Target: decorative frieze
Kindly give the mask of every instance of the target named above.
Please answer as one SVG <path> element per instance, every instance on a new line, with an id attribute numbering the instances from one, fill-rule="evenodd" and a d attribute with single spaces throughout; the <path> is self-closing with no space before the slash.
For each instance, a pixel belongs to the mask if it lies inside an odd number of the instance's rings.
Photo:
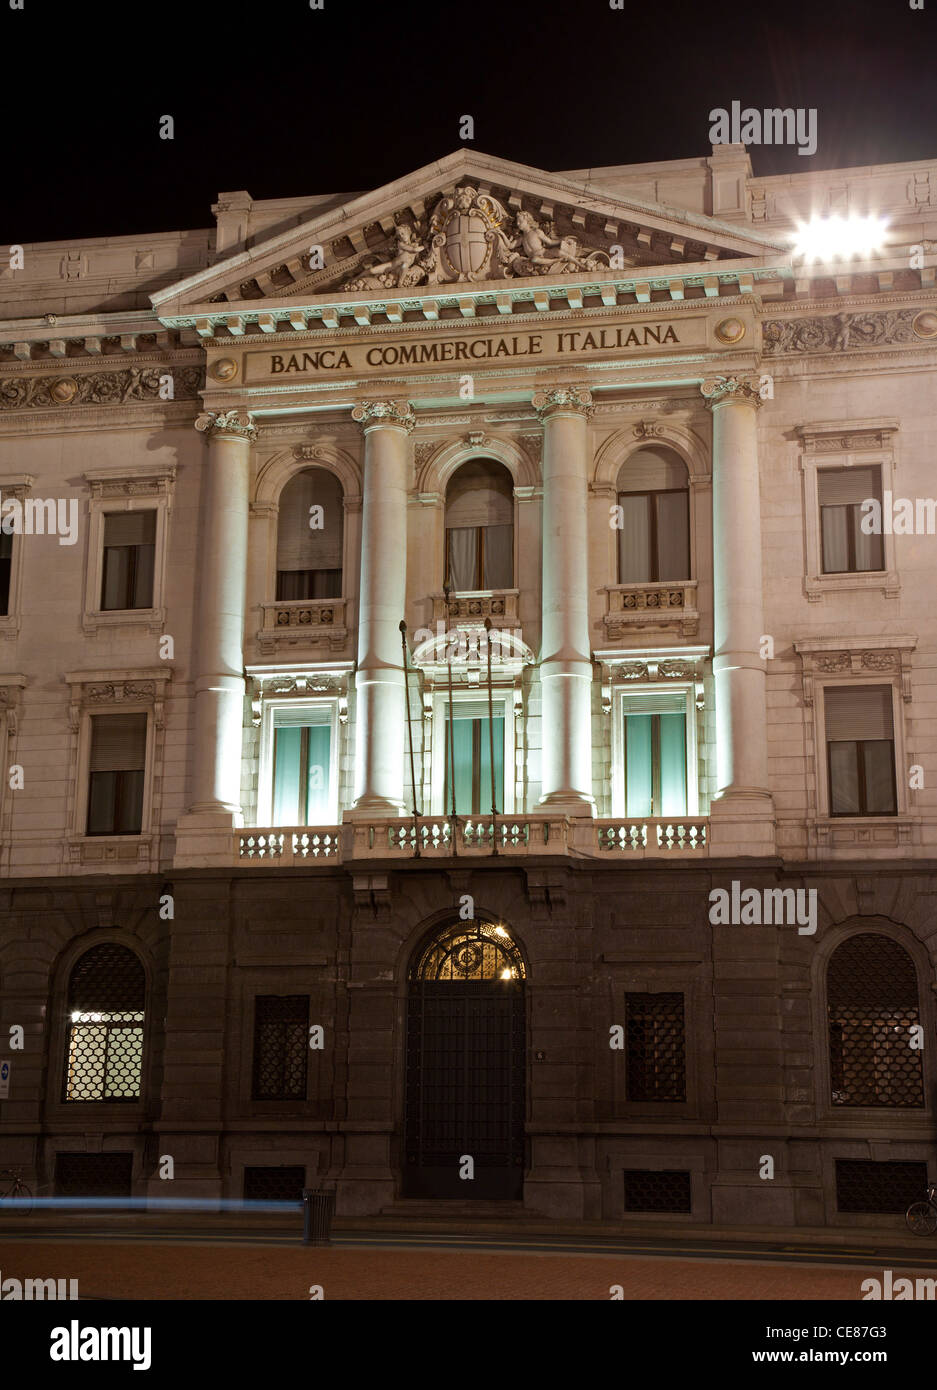
<path id="1" fill-rule="evenodd" d="M 68 375 L 19 375 L 0 378 L 0 411 L 54 409 L 72 406 L 125 404 L 129 402 L 159 400 L 161 383 L 167 375 L 171 376 L 173 385 L 173 400 L 196 400 L 205 383 L 205 374 L 203 365 L 166 366 L 133 368 Z"/>
<path id="2" fill-rule="evenodd" d="M 816 678 L 829 675 L 856 678 L 870 674 L 893 673 L 899 681 L 903 700 L 911 701 L 911 657 L 918 640 L 914 635 L 881 635 L 852 638 L 819 638 L 794 641 L 794 650 L 801 657 L 804 699 L 806 705 L 813 706 Z"/>
<path id="3" fill-rule="evenodd" d="M 763 352 L 765 356 L 787 353 L 827 353 L 886 345 L 910 344 L 937 336 L 937 315 L 931 310 L 912 309 L 844 313 L 828 316 L 766 320 L 763 324 Z"/>
<path id="4" fill-rule="evenodd" d="M 108 671 L 67 673 L 64 677 L 70 688 L 69 722 L 73 732 L 78 730 L 82 712 L 92 708 L 97 712 L 121 713 L 124 706 L 145 707 L 152 709 L 156 728 L 162 730 L 164 723 L 164 705 L 167 687 L 172 677 L 172 668 L 164 668 L 119 672 Z"/>

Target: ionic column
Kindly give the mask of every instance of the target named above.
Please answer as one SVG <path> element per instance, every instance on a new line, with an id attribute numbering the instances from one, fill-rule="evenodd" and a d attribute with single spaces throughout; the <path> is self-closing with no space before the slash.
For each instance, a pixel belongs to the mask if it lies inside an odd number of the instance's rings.
<path id="1" fill-rule="evenodd" d="M 756 413 L 761 404 L 757 378 L 722 378 L 704 380 L 700 388 L 713 415 L 714 674 L 717 739 L 717 792 L 712 811 L 717 812 L 721 803 L 746 817 L 771 817 L 774 811 L 768 786 L 766 720 L 766 669 L 760 652 L 764 628 L 761 515 Z"/>
<path id="2" fill-rule="evenodd" d="M 240 794 L 244 683 L 243 641 L 248 532 L 250 448 L 257 435 L 250 413 L 234 410 L 222 414 L 208 413 L 198 416 L 195 428 L 207 436 L 208 446 L 202 481 L 201 522 L 195 619 L 194 777 L 189 815 L 223 816 L 233 825 L 241 823 Z"/>
<path id="3" fill-rule="evenodd" d="M 404 614 L 406 593 L 407 505 L 410 459 L 409 436 L 416 422 L 412 407 L 408 402 L 367 401 L 353 408 L 352 416 L 362 427 L 365 443 L 356 687 L 355 766 L 355 799 L 350 816 L 397 816 L 404 810 L 404 753 L 406 737 L 406 701 L 399 624 Z"/>
<path id="4" fill-rule="evenodd" d="M 595 809 L 592 786 L 591 692 L 592 670 L 588 620 L 588 565 L 587 504 L 589 464 L 588 421 L 593 405 L 589 390 L 562 387 L 535 394 L 532 402 L 543 424 L 542 618 L 542 653 L 540 671 L 542 695 L 542 792 L 540 804 L 562 815 L 593 816 Z"/>

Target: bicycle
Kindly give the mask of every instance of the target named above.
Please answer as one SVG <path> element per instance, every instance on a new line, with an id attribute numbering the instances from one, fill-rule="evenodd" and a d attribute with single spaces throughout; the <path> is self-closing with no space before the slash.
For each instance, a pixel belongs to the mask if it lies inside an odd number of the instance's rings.
<path id="1" fill-rule="evenodd" d="M 909 1229 L 914 1235 L 925 1236 L 933 1235 L 937 1229 L 937 1184 L 929 1184 L 927 1188 L 927 1200 L 914 1203 L 909 1206 L 906 1213 L 906 1221 Z"/>
<path id="2" fill-rule="evenodd" d="M 0 1170 L 0 1211 L 9 1203 L 16 1212 L 26 1215 L 31 1211 L 33 1203 L 33 1195 L 31 1189 L 23 1182 L 19 1169 Z"/>

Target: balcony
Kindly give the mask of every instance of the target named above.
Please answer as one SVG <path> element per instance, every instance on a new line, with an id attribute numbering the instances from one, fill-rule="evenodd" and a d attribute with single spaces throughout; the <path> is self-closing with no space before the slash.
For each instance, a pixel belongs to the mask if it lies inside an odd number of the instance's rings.
<path id="1" fill-rule="evenodd" d="M 247 828 L 234 832 L 231 853 L 231 866 L 329 866 L 376 859 L 397 860 L 420 858 L 475 858 L 502 855 L 510 858 L 556 855 L 612 860 L 703 858 L 709 855 L 708 818 L 694 817 L 629 820 L 620 818 L 595 820 L 531 815 L 497 817 L 459 817 L 453 822 L 442 817 L 400 818 L 369 821 L 349 821 L 340 826 L 311 827 Z"/>
<path id="2" fill-rule="evenodd" d="M 699 630 L 699 614 L 697 604 L 697 580 L 607 586 L 607 609 L 603 619 L 607 640 L 615 644 L 628 636 L 645 631 L 668 631 L 685 638 L 696 636 Z"/>
<path id="3" fill-rule="evenodd" d="M 258 648 L 263 655 L 270 656 L 295 647 L 303 648 L 324 647 L 333 652 L 342 652 L 348 639 L 346 623 L 346 598 L 325 599 L 281 601 L 263 604 L 263 626 L 257 634 Z"/>

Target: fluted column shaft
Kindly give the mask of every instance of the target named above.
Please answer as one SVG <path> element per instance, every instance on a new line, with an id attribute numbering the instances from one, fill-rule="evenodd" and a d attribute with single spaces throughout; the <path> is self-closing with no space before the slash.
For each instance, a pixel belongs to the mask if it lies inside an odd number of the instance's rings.
<path id="1" fill-rule="evenodd" d="M 761 403 L 756 380 L 724 378 L 705 381 L 701 387 L 713 414 L 714 677 L 717 730 L 717 799 L 736 796 L 767 796 L 766 669 L 760 652 L 764 628 L 761 515 L 756 412 Z"/>
<path id="2" fill-rule="evenodd" d="M 533 401 L 543 424 L 542 654 L 540 673 L 542 697 L 542 805 L 561 814 L 593 816 L 591 712 L 592 669 L 588 619 L 588 556 L 587 511 L 589 461 L 588 419 L 592 406 L 590 392 L 577 388 L 559 388 L 535 395 Z"/>
<path id="3" fill-rule="evenodd" d="M 194 717 L 194 771 L 190 814 L 211 813 L 241 816 L 240 789 L 244 693 L 243 648 L 248 531 L 250 446 L 257 435 L 250 414 L 232 410 L 222 415 L 204 414 L 197 419 L 195 427 L 208 436 L 208 446 L 203 473 L 196 615 L 196 654 Z"/>
<path id="4" fill-rule="evenodd" d="M 404 402 L 367 402 L 355 407 L 351 415 L 363 428 L 365 443 L 355 728 L 355 799 L 350 815 L 399 815 L 403 809 L 406 701 L 399 626 L 406 607 L 407 499 L 410 462 L 409 436 L 416 422 L 411 406 Z"/>

